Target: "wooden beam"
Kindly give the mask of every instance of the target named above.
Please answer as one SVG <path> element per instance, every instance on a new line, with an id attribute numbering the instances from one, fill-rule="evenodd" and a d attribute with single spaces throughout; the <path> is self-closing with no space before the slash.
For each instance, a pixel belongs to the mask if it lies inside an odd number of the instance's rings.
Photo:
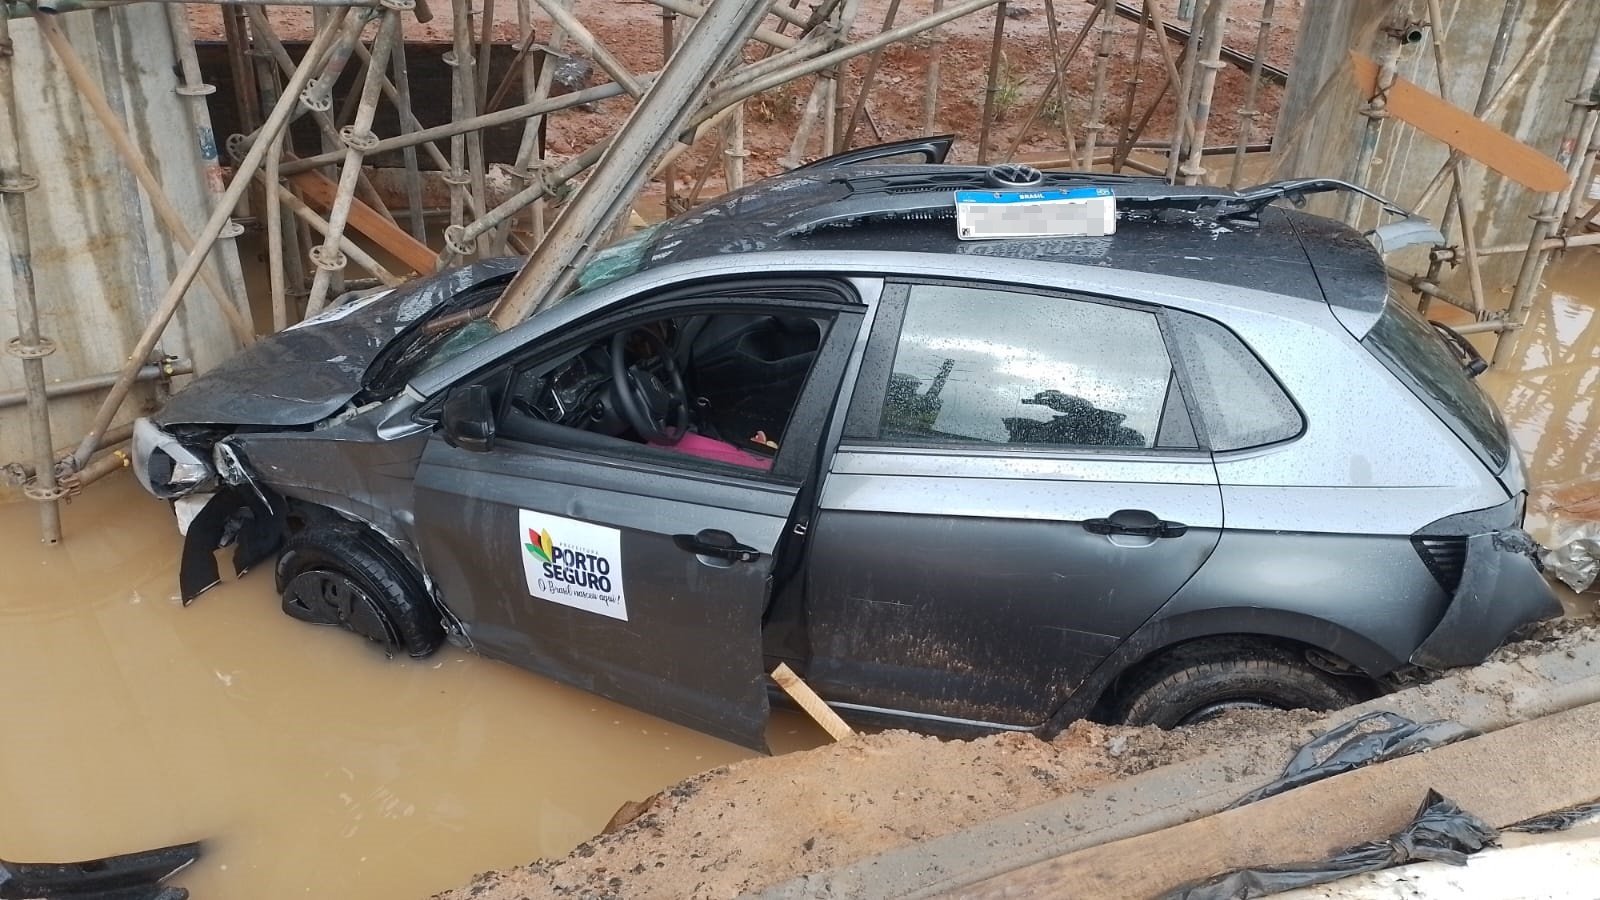
<path id="1" fill-rule="evenodd" d="M 1407 824 L 1430 787 L 1497 828 L 1600 797 L 1600 766 L 1573 764 L 1584 757 L 1600 724 L 1600 704 L 1590 704 L 1455 744 L 1343 774 L 1256 803 L 1158 831 L 1060 856 L 1007 872 L 943 896 L 967 898 L 1054 896 L 1111 897 L 1153 897 L 1229 870 L 1322 859 L 1358 842 L 1389 837 Z"/>
<path id="2" fill-rule="evenodd" d="M 837 742 L 853 735 L 853 730 L 784 662 L 772 672 L 772 679 Z"/>
<path id="3" fill-rule="evenodd" d="M 1535 191 L 1546 193 L 1563 190 L 1568 186 L 1568 174 L 1559 163 L 1532 147 L 1409 81 L 1398 77 L 1383 98 L 1388 113 L 1509 178 Z M 1371 98 L 1377 94 L 1379 67 L 1375 60 L 1351 50 L 1352 73 L 1363 96 Z"/>
<path id="4" fill-rule="evenodd" d="M 350 227 L 396 258 L 402 264 L 420 275 L 436 271 L 437 253 L 356 197 L 352 202 L 348 222 Z M 289 176 L 287 180 L 296 186 L 308 205 L 326 214 L 331 208 L 337 188 L 336 184 L 314 170 Z"/>

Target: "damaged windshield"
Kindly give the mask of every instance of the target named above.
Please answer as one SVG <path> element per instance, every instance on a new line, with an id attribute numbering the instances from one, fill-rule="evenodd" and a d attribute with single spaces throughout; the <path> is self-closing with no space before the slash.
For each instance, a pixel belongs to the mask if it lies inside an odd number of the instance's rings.
<path id="1" fill-rule="evenodd" d="M 499 331 L 486 319 L 513 276 L 507 275 L 478 285 L 439 305 L 426 320 L 408 330 L 387 347 L 371 367 L 364 381 L 374 397 L 386 397 L 398 391 L 415 376 L 451 359 L 494 336 Z M 555 306 L 576 295 L 607 285 L 639 271 L 648 245 L 664 223 L 657 223 L 597 252 L 578 274 L 575 288 L 558 299 Z"/>

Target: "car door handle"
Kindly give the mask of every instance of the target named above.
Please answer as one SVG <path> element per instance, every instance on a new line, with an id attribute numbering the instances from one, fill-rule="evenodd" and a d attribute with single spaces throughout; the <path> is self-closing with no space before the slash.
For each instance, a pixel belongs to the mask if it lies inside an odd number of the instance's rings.
<path id="1" fill-rule="evenodd" d="M 1161 519 L 1150 511 L 1125 509 L 1116 511 L 1107 517 L 1086 519 L 1082 523 L 1085 530 L 1093 534 L 1141 536 L 1155 538 L 1175 538 L 1184 535 L 1188 529 L 1187 524 Z"/>
<path id="2" fill-rule="evenodd" d="M 695 534 L 677 534 L 672 537 L 676 546 L 685 551 L 701 556 L 707 556 L 737 562 L 753 562 L 759 559 L 762 554 L 757 549 L 738 542 L 732 534 L 718 529 L 704 529 Z"/>

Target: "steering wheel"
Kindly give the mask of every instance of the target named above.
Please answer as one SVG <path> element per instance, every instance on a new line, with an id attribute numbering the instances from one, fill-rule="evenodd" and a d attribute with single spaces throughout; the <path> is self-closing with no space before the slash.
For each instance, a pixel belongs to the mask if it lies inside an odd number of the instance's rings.
<path id="1" fill-rule="evenodd" d="M 642 326 L 615 333 L 610 342 L 610 365 L 615 406 L 626 421 L 644 441 L 674 445 L 687 433 L 690 416 L 689 396 L 680 371 L 667 344 L 654 332 Z M 628 339 L 634 335 L 642 336 L 664 368 L 665 381 L 641 363 L 629 366 L 625 356 Z"/>

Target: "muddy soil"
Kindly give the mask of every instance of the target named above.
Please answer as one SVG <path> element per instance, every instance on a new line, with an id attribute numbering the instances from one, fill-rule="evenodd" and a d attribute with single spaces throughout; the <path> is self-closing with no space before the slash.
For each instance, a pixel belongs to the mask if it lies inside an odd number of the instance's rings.
<path id="1" fill-rule="evenodd" d="M 1258 746 L 1259 773 L 1277 772 L 1291 747 L 1313 735 L 1307 727 L 1318 713 L 1243 711 L 1192 728 L 1173 731 L 1076 723 L 1051 742 L 1013 732 L 969 741 L 945 741 L 900 730 L 859 736 L 808 752 L 742 762 L 712 770 L 665 790 L 643 815 L 622 830 L 584 842 L 564 859 L 544 859 L 516 869 L 487 873 L 439 900 L 510 900 L 555 897 L 615 898 L 722 898 L 760 890 L 806 872 L 825 870 L 901 845 L 932 838 L 1070 793 L 1241 744 Z"/>

